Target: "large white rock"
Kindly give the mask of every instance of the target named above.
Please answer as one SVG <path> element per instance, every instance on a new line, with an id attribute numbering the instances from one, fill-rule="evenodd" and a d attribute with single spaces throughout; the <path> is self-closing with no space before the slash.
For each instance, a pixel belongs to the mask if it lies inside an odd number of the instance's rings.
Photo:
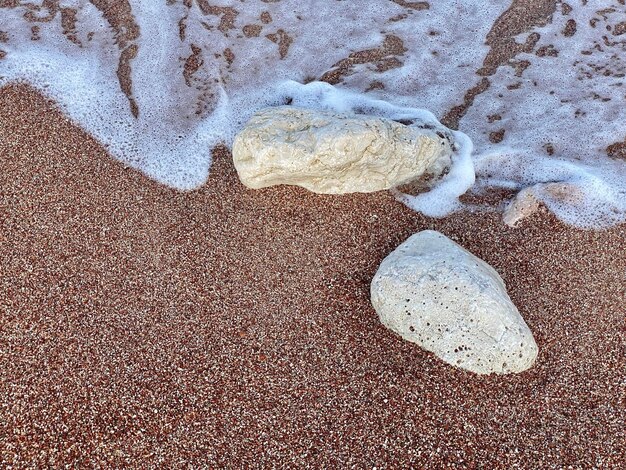
<path id="1" fill-rule="evenodd" d="M 452 151 L 449 134 L 445 127 L 406 125 L 387 119 L 351 114 L 339 114 L 287 106 L 264 109 L 255 114 L 235 139 L 233 147 L 233 158 L 235 167 L 243 184 L 256 189 L 281 184 L 298 185 L 318 193 L 330 193 L 369 192 L 387 189 L 406 183 L 426 174 L 431 179 L 437 179 L 450 164 Z"/>
<path id="2" fill-rule="evenodd" d="M 383 260 L 371 284 L 371 301 L 383 324 L 406 339 L 416 343 L 450 364 L 481 374 L 520 372 L 534 364 L 538 349 L 530 330 L 508 296 L 502 279 L 492 267 L 440 233 L 428 230 L 413 235 Z"/>

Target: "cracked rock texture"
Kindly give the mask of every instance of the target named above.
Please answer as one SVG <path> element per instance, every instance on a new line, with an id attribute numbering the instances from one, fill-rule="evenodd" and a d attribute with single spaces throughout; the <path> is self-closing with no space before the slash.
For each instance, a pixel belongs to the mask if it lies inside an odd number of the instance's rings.
<path id="1" fill-rule="evenodd" d="M 255 189 L 281 184 L 298 185 L 317 193 L 334 194 L 356 192 L 372 192 L 391 188 L 424 177 L 430 181 L 437 179 L 450 164 L 452 151 L 449 135 L 444 127 L 407 125 L 388 119 L 352 114 L 339 114 L 305 109 L 289 106 L 281 106 L 262 110 L 255 114 L 234 141 L 233 150 L 234 165 L 243 184 Z"/>
<path id="2" fill-rule="evenodd" d="M 382 323 L 405 339 L 416 343 L 448 363 L 480 374 L 522 372 L 532 366 L 539 351 L 530 330 L 508 296 L 502 279 L 492 267 L 437 231 L 426 230 L 413 235 L 383 260 L 371 284 L 372 303 Z"/>

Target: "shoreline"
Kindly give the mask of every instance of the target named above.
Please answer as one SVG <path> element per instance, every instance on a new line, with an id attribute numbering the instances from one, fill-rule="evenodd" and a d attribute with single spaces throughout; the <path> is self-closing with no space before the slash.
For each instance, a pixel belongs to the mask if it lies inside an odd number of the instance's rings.
<path id="1" fill-rule="evenodd" d="M 560 465 L 618 467 L 625 463 L 623 366 L 626 337 L 623 313 L 626 224 L 602 231 L 584 231 L 565 226 L 543 208 L 513 228 L 505 226 L 498 213 L 458 213 L 444 219 L 430 219 L 411 211 L 386 192 L 323 197 L 292 186 L 248 191 L 239 182 L 228 151 L 217 149 L 207 185 L 183 194 L 152 181 L 107 156 L 106 150 L 30 89 L 16 86 L 0 89 L 0 153 L 3 169 L 0 179 L 0 259 L 0 404 L 0 462 L 17 466 L 77 464 L 194 466 L 258 464 L 293 465 L 450 465 L 507 467 Z M 369 283 L 381 260 L 410 235 L 425 228 L 440 231 L 494 267 L 504 279 L 511 298 L 535 336 L 540 352 L 536 364 L 523 374 L 480 377 L 449 366 L 383 328 L 369 302 Z"/>

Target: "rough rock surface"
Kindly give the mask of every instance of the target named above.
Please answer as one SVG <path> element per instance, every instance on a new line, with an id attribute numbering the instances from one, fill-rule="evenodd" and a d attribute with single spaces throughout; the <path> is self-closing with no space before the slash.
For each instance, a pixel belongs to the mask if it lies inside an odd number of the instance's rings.
<path id="1" fill-rule="evenodd" d="M 438 232 L 427 230 L 413 235 L 383 260 L 371 284 L 372 303 L 383 324 L 406 339 L 416 343 L 450 364 L 481 374 L 520 372 L 531 367 L 537 355 L 538 349 L 530 330 L 508 296 L 502 279 L 492 267 Z"/>
<path id="2" fill-rule="evenodd" d="M 243 185 L 256 189 L 281 184 L 299 185 L 314 192 L 331 194 L 355 192 L 370 192 L 392 188 L 423 176 L 432 179 L 440 176 L 450 164 L 452 151 L 450 140 L 445 127 L 406 125 L 392 120 L 369 116 L 316 111 L 289 106 L 281 106 L 262 110 L 255 114 L 234 141 L 233 156 L 235 166 Z"/>

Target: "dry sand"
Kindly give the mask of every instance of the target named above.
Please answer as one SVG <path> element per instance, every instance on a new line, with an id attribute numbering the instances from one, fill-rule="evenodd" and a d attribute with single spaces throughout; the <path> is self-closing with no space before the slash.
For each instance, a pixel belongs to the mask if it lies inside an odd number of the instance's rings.
<path id="1" fill-rule="evenodd" d="M 441 220 L 428 219 L 405 208 L 386 192 L 367 195 L 320 196 L 292 186 L 250 191 L 238 182 L 228 151 L 218 150 L 208 184 L 196 192 L 180 193 L 157 184 L 114 161 L 98 143 L 70 123 L 43 98 L 22 85 L 0 91 L 0 466 L 136 467 L 267 466 L 365 467 L 434 466 L 526 467 L 624 467 L 626 419 L 625 226 L 599 232 L 566 228 L 543 209 L 513 229 L 504 225 L 496 212 L 463 213 Z M 426 228 L 439 230 L 494 266 L 506 281 L 510 294 L 535 336 L 541 352 L 534 368 L 519 375 L 480 377 L 450 367 L 382 327 L 369 303 L 369 283 L 382 258 L 412 233 Z"/>

